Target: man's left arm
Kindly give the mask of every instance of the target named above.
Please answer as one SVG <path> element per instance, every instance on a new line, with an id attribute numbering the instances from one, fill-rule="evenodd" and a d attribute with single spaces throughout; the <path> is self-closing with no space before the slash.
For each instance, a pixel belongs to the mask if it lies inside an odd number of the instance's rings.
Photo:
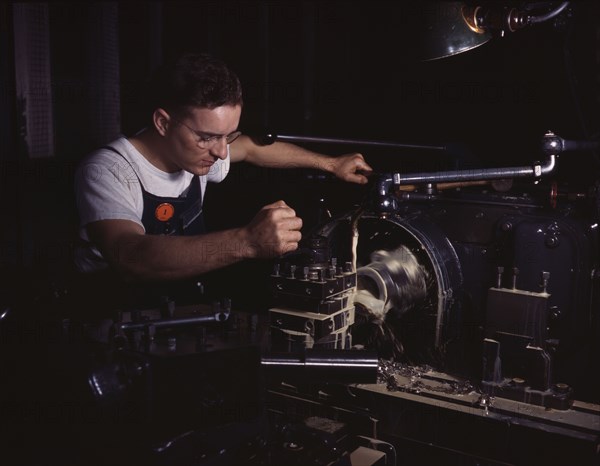
<path id="1" fill-rule="evenodd" d="M 372 169 L 366 162 L 361 153 L 350 153 L 335 157 L 311 151 L 296 145 L 277 141 L 269 145 L 258 145 L 249 137 L 243 134 L 230 145 L 231 162 L 245 161 L 262 167 L 283 168 L 305 168 L 321 170 L 332 174 L 345 181 L 361 184 L 367 183 L 367 178 L 363 173 L 372 171 Z"/>

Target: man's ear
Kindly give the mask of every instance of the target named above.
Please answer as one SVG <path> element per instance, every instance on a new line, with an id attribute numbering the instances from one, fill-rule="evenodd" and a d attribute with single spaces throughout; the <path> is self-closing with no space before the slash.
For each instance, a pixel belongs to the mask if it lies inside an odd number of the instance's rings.
<path id="1" fill-rule="evenodd" d="M 161 136 L 165 135 L 167 130 L 170 123 L 170 118 L 168 114 L 165 110 L 161 108 L 156 108 L 153 114 L 153 123 L 156 129 Z"/>

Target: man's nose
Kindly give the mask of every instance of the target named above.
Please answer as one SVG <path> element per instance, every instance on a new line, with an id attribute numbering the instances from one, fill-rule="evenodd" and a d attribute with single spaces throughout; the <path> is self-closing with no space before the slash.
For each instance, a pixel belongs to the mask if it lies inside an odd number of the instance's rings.
<path id="1" fill-rule="evenodd" d="M 211 146 L 211 154 L 219 158 L 220 159 L 225 159 L 227 155 L 227 142 L 225 137 L 220 137 L 216 142 L 212 148 Z"/>

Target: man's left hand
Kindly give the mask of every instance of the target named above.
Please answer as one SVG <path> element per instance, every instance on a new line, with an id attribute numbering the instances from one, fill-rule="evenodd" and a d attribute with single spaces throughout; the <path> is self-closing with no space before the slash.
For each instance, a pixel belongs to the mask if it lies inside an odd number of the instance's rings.
<path id="1" fill-rule="evenodd" d="M 368 180 L 364 173 L 368 173 L 373 171 L 371 167 L 366 162 L 361 153 L 353 153 L 347 154 L 335 158 L 333 164 L 332 173 L 337 177 L 345 181 L 361 184 L 366 184 Z"/>

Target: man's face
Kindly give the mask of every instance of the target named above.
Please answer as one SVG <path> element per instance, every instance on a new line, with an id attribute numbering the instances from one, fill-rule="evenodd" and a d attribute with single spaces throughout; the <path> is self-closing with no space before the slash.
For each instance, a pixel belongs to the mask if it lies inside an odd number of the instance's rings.
<path id="1" fill-rule="evenodd" d="M 217 159 L 225 159 L 228 153 L 226 136 L 230 135 L 237 129 L 241 114 L 241 105 L 233 106 L 227 105 L 211 109 L 205 108 L 193 108 L 186 116 L 171 115 L 167 137 L 172 149 L 165 156 L 169 159 L 165 161 L 169 167 L 169 171 L 182 169 L 197 175 L 207 175 Z"/>

